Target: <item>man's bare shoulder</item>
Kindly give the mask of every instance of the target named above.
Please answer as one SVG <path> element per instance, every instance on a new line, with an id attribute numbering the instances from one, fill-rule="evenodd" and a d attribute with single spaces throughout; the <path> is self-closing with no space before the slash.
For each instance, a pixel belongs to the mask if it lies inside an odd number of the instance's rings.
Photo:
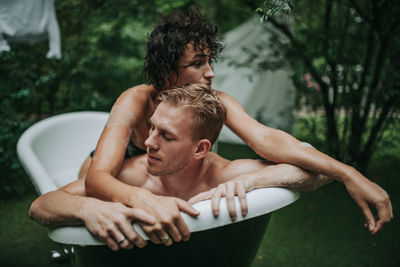
<path id="1" fill-rule="evenodd" d="M 230 161 L 221 171 L 221 176 L 225 181 L 223 182 L 230 180 L 239 176 L 245 174 L 264 168 L 269 165 L 263 160 L 247 159 L 237 159 L 239 160 Z"/>
<path id="2" fill-rule="evenodd" d="M 221 156 L 211 153 L 209 159 L 213 161 L 212 168 L 212 172 L 211 177 L 212 175 L 213 180 L 216 184 L 223 183 L 243 174 L 258 170 L 265 167 L 269 165 L 264 160 L 246 159 L 240 159 L 231 161 L 223 158 Z"/>

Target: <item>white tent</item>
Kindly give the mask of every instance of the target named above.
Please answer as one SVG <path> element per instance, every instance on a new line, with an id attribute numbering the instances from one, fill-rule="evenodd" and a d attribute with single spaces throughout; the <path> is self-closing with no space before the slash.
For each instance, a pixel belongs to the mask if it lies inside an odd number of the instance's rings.
<path id="1" fill-rule="evenodd" d="M 291 81 L 289 70 L 267 71 L 256 71 L 256 67 L 257 63 L 268 55 L 268 45 L 269 33 L 265 30 L 266 25 L 259 22 L 257 18 L 253 18 L 229 32 L 224 37 L 224 42 L 225 48 L 222 53 L 221 60 L 214 65 L 216 76 L 213 80 L 213 88 L 223 91 L 234 97 L 245 109 L 251 116 L 267 126 L 284 130 L 290 133 L 292 131 L 294 120 L 293 114 L 294 106 L 294 87 Z M 242 49 L 251 50 L 255 50 L 259 47 L 261 47 L 258 58 L 254 60 L 251 66 L 236 68 L 232 62 L 245 62 L 249 55 Z M 245 144 L 242 140 L 224 126 L 220 136 L 219 141 L 240 144 Z"/>

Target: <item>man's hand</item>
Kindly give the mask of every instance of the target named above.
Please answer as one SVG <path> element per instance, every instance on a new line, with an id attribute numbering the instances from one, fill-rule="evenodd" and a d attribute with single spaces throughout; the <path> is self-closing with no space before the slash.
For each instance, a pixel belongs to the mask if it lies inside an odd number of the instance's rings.
<path id="1" fill-rule="evenodd" d="M 82 207 L 83 220 L 88 230 L 100 240 L 106 243 L 108 247 L 115 251 L 121 249 L 119 248 L 129 249 L 135 246 L 142 248 L 146 245 L 146 241 L 135 231 L 132 225 L 133 222 L 140 222 L 146 225 L 153 225 L 155 222 L 154 218 L 142 210 L 135 208 L 130 208 L 120 203 L 115 202 L 106 202 L 89 197 Z"/>
<path id="2" fill-rule="evenodd" d="M 383 225 L 388 222 L 393 218 L 393 214 L 391 202 L 389 197 L 387 193 L 380 187 L 378 185 L 363 177 L 363 179 L 351 180 L 346 180 L 345 185 L 349 193 L 362 210 L 366 219 L 366 223 L 365 225 L 370 230 L 371 234 L 375 234 L 382 229 Z M 375 218 L 371 210 L 369 205 L 375 206 L 377 213 L 377 221 Z"/>
<path id="3" fill-rule="evenodd" d="M 148 194 L 142 195 L 141 198 L 140 208 L 155 217 L 155 224 L 149 225 L 139 223 L 142 229 L 153 243 L 158 244 L 162 244 L 169 246 L 173 244 L 173 242 L 187 241 L 190 237 L 190 230 L 181 216 L 180 211 L 182 211 L 192 216 L 198 216 L 199 212 L 192 207 L 189 203 L 181 199 L 173 197 L 158 196 L 148 192 Z"/>
<path id="4" fill-rule="evenodd" d="M 208 191 L 200 193 L 190 199 L 189 203 L 193 204 L 206 199 L 211 199 L 212 212 L 214 216 L 219 216 L 220 199 L 225 196 L 228 212 L 232 221 L 234 221 L 237 219 L 237 215 L 235 205 L 234 197 L 238 196 L 240 204 L 242 216 L 246 216 L 248 211 L 246 193 L 254 189 L 248 177 L 243 175 L 235 179 L 224 183 L 223 183 L 212 189 Z"/>

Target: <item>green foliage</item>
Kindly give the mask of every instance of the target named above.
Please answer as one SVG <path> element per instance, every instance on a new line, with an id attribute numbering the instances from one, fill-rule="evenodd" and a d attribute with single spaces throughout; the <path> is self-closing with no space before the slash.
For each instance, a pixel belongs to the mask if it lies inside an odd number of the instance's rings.
<path id="1" fill-rule="evenodd" d="M 325 115 L 325 135 L 317 142 L 327 144 L 327 151 L 338 159 L 355 165 L 364 171 L 373 154 L 382 144 L 385 130 L 397 119 L 400 108 L 400 85 L 399 64 L 396 59 L 400 54 L 400 29 L 398 21 L 400 10 L 400 2 L 391 0 L 375 1 L 358 0 L 338 1 L 325 0 L 316 5 L 314 1 L 304 1 L 293 1 L 293 10 L 289 18 L 276 13 L 274 17 L 267 15 L 265 20 L 272 26 L 270 47 L 272 56 L 264 60 L 263 69 L 273 70 L 279 67 L 291 66 L 294 71 L 294 80 L 298 95 L 297 103 L 302 110 L 313 116 Z M 273 6 L 261 8 L 262 15 L 275 10 Z M 286 1 L 267 1 L 268 3 L 281 4 Z"/>
<path id="2" fill-rule="evenodd" d="M 290 0 L 265 0 L 262 7 L 255 8 L 255 12 L 259 14 L 260 18 L 260 22 L 263 22 L 274 16 L 277 12 L 281 10 L 283 12 L 287 14 L 290 14 L 293 8 L 293 7 Z"/>

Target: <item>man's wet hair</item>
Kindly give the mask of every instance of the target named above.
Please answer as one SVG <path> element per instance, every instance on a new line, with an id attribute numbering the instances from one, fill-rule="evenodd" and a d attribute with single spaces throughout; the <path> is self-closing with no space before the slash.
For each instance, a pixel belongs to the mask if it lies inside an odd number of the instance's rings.
<path id="1" fill-rule="evenodd" d="M 185 52 L 186 48 L 189 43 L 193 44 L 195 51 L 208 55 L 213 61 L 217 58 L 223 47 L 217 38 L 217 27 L 209 22 L 194 6 L 185 10 L 178 10 L 163 18 L 150 35 L 147 46 L 147 52 L 144 73 L 148 80 L 148 83 L 153 84 L 158 91 L 162 90 L 166 84 L 166 79 L 171 85 L 173 82 L 171 77 L 178 76 L 179 62 Z"/>
<path id="2" fill-rule="evenodd" d="M 157 98 L 157 104 L 164 103 L 178 107 L 184 107 L 186 111 L 191 113 L 191 122 L 193 135 L 192 137 L 194 140 L 207 139 L 213 144 L 217 139 L 226 120 L 226 110 L 222 101 L 218 95 L 205 84 L 199 83 L 197 84 L 192 84 L 181 87 L 177 87 L 170 89 L 161 91 Z"/>

